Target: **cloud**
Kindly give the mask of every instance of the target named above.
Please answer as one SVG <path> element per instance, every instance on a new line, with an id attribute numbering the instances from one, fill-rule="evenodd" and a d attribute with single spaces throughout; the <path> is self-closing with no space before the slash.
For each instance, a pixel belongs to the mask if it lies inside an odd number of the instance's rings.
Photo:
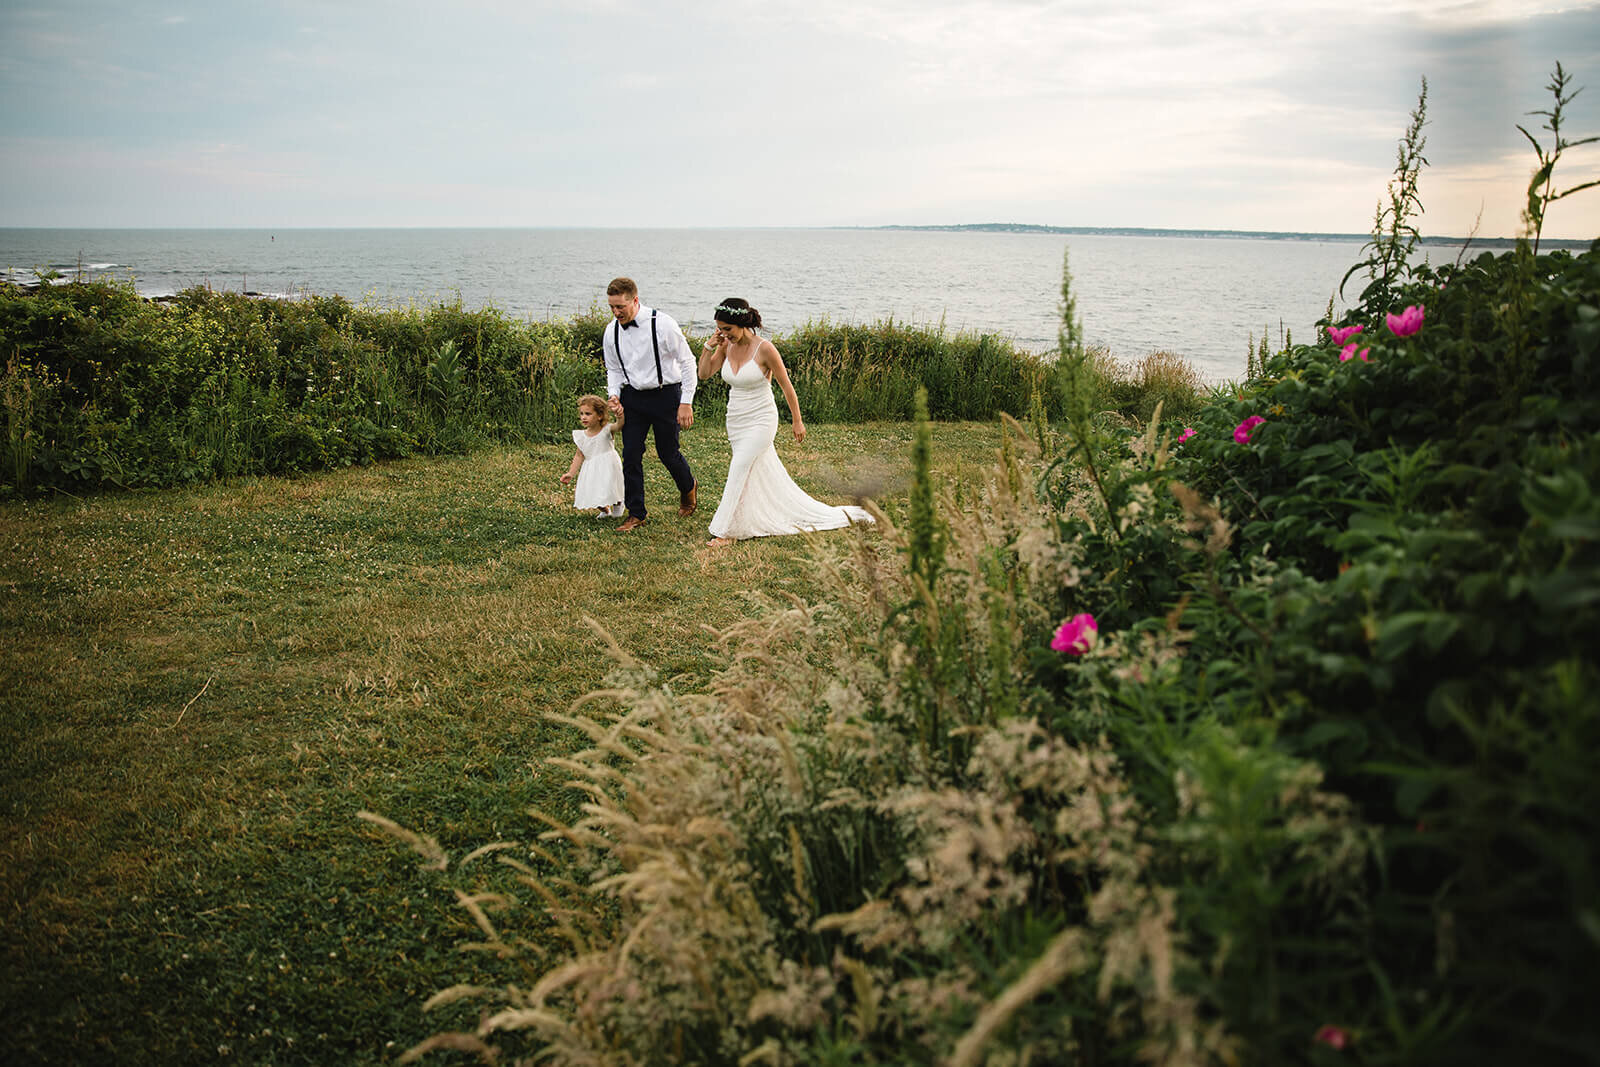
<path id="1" fill-rule="evenodd" d="M 1429 80 L 1429 227 L 1463 233 L 1496 175 L 1510 179 L 1485 218 L 1503 219 L 1527 180 L 1513 161 L 1532 159 L 1514 126 L 1548 101 L 1540 92 L 1556 57 L 1577 73 L 1600 70 L 1598 4 L 1379 2 L 1279 4 L 1278 0 L 1134 0 L 1121 4 L 1029 0 L 772 0 L 757 8 L 727 0 L 467 2 L 461 4 L 285 1 L 269 9 L 181 2 L 155 14 L 96 0 L 68 0 L 49 8 L 0 8 L 0 92 L 19 104 L 0 118 L 0 149 L 19 192 L 0 211 L 0 224 L 121 219 L 127 224 L 183 224 L 187 207 L 225 217 L 222 190 L 248 190 L 232 209 L 239 220 L 303 219 L 305 225 L 448 223 L 453 195 L 458 219 L 520 225 L 818 225 L 1004 218 L 1047 223 L 1364 231 L 1424 74 Z M 135 194 L 108 172 L 92 182 L 61 176 L 88 156 L 131 174 L 169 174 L 185 195 Z M 1600 133 L 1600 85 L 1574 104 L 1571 130 Z M 1600 233 L 1600 211 L 1577 196 L 1560 211 L 1575 232 Z M 1565 162 L 1573 177 L 1600 175 L 1582 153 Z"/>

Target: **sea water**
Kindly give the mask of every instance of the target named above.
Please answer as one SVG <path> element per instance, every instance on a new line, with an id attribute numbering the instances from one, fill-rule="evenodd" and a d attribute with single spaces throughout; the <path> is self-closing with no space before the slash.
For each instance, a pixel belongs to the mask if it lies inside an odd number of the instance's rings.
<path id="1" fill-rule="evenodd" d="M 636 279 L 643 301 L 676 317 L 692 332 L 707 332 L 715 304 L 730 296 L 743 296 L 761 311 L 767 327 L 777 335 L 809 321 L 861 323 L 895 322 L 1004 336 L 1022 348 L 1043 354 L 1057 345 L 1063 253 L 1069 254 L 1073 293 L 1087 340 L 1127 362 L 1159 349 L 1181 355 L 1213 383 L 1242 378 L 1252 338 L 1309 340 L 1331 301 L 1341 310 L 1340 281 L 1361 255 L 1361 242 L 1329 236 L 1091 235 L 973 231 L 798 229 L 306 229 L 263 230 L 0 229 L 0 271 L 22 283 L 48 272 L 130 280 L 142 295 L 162 297 L 195 285 L 274 296 L 332 294 L 385 307 L 459 300 L 470 308 L 493 306 L 518 319 L 563 318 L 604 307 L 606 282 L 621 274 Z M 1420 251 L 1435 262 L 1453 261 L 1459 248 L 1434 244 Z M 1343 294 L 1354 301 L 1367 277 L 1358 271 Z"/>

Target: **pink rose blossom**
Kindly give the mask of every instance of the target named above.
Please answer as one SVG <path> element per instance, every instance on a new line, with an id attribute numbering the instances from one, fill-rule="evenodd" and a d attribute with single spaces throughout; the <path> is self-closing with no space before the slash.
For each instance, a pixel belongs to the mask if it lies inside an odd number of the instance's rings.
<path id="1" fill-rule="evenodd" d="M 1363 325 L 1354 325 L 1340 328 L 1328 327 L 1327 332 L 1335 345 L 1343 345 L 1354 335 L 1363 331 Z"/>
<path id="2" fill-rule="evenodd" d="M 1324 1044 L 1335 1050 L 1341 1051 L 1347 1048 L 1351 1042 L 1351 1037 L 1348 1031 L 1332 1024 L 1328 1024 L 1321 1027 L 1312 1038 L 1314 1042 Z"/>
<path id="3" fill-rule="evenodd" d="M 1055 650 L 1073 655 L 1081 655 L 1093 647 L 1098 631 L 1097 623 L 1091 614 L 1083 613 L 1074 616 L 1061 625 L 1051 642 L 1050 647 Z"/>
<path id="4" fill-rule="evenodd" d="M 1184 429 L 1177 439 L 1177 443 L 1183 443 L 1195 435 L 1196 431 L 1191 427 L 1185 427 Z"/>
<path id="5" fill-rule="evenodd" d="M 1418 332 L 1422 327 L 1425 315 L 1425 306 L 1421 305 L 1407 306 L 1399 316 L 1388 312 L 1386 319 L 1389 330 L 1397 337 L 1408 337 Z"/>
<path id="6" fill-rule="evenodd" d="M 1255 428 L 1266 421 L 1262 416 L 1252 415 L 1239 424 L 1236 428 L 1233 435 L 1236 442 L 1242 444 L 1248 443 Z"/>
<path id="7" fill-rule="evenodd" d="M 1340 362 L 1349 361 L 1352 357 L 1357 357 L 1362 361 L 1370 361 L 1368 357 L 1371 347 L 1363 348 L 1357 353 L 1357 342 L 1350 342 L 1341 349 L 1340 356 Z"/>

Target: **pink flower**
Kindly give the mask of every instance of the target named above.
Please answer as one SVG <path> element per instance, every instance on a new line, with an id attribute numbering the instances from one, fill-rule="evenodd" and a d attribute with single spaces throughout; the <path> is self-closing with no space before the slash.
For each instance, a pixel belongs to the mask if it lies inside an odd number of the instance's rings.
<path id="1" fill-rule="evenodd" d="M 1061 625 L 1051 642 L 1050 647 L 1055 650 L 1074 655 L 1080 655 L 1088 651 L 1095 642 L 1098 630 L 1097 623 L 1092 615 L 1085 613 L 1074 616 Z"/>
<path id="2" fill-rule="evenodd" d="M 1363 331 L 1363 325 L 1355 325 L 1341 328 L 1327 327 L 1327 333 L 1335 345 L 1343 345 L 1354 335 Z"/>
<path id="3" fill-rule="evenodd" d="M 1183 443 L 1195 435 L 1196 431 L 1191 427 L 1185 427 L 1183 431 L 1177 439 L 1177 443 Z"/>
<path id="4" fill-rule="evenodd" d="M 1341 1051 L 1347 1048 L 1352 1039 L 1348 1031 L 1340 1027 L 1330 1024 L 1326 1024 L 1317 1031 L 1313 1038 L 1314 1042 L 1324 1044 L 1335 1050 Z"/>
<path id="5" fill-rule="evenodd" d="M 1361 361 L 1370 361 L 1368 355 L 1370 352 L 1370 347 L 1361 349 L 1357 354 L 1357 342 L 1350 342 L 1341 349 L 1340 356 L 1340 362 L 1348 361 L 1352 358 L 1358 356 Z"/>
<path id="6" fill-rule="evenodd" d="M 1408 337 L 1418 332 L 1422 327 L 1425 315 L 1425 306 L 1421 305 L 1407 306 L 1399 316 L 1389 312 L 1386 317 L 1388 327 L 1395 337 Z"/>
<path id="7" fill-rule="evenodd" d="M 1242 444 L 1248 443 L 1255 428 L 1266 421 L 1262 416 L 1252 415 L 1239 424 L 1234 431 L 1233 435 L 1236 442 Z"/>

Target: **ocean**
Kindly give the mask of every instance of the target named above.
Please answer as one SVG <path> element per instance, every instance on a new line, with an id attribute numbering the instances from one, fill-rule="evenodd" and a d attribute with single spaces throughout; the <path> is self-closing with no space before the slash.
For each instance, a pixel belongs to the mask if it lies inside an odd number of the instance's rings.
<path id="1" fill-rule="evenodd" d="M 1345 273 L 1360 257 L 1361 241 L 1325 235 L 1216 236 L 1169 233 L 1132 235 L 889 229 L 307 229 L 266 230 L 0 229 L 0 268 L 10 280 L 26 282 L 47 271 L 131 280 L 141 295 L 161 297 L 195 285 L 274 296 L 334 294 L 387 307 L 457 300 L 469 307 L 493 306 L 518 319 L 564 318 L 603 306 L 605 283 L 618 274 L 636 279 L 643 301 L 676 317 L 692 332 L 709 330 L 711 311 L 726 296 L 743 296 L 761 311 L 767 327 L 777 335 L 808 321 L 873 323 L 885 320 L 1006 336 L 1022 348 L 1043 353 L 1057 346 L 1062 255 L 1069 251 L 1074 295 L 1087 339 L 1127 362 L 1159 349 L 1182 355 L 1213 383 L 1242 378 L 1251 337 L 1311 339 L 1314 324 L 1325 312 Z M 1459 247 L 1427 244 L 1418 253 L 1436 263 L 1455 260 Z M 1353 276 L 1345 292 L 1353 300 L 1366 280 L 1364 271 Z"/>

